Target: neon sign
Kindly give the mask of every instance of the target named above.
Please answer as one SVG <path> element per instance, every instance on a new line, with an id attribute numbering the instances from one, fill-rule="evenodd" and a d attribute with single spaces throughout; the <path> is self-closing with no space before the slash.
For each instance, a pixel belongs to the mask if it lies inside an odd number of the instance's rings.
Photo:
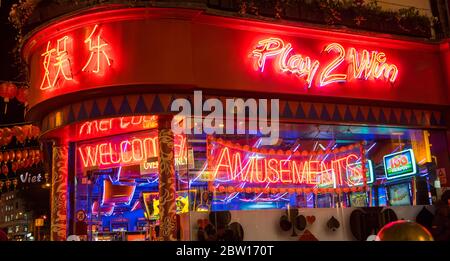
<path id="1" fill-rule="evenodd" d="M 384 166 L 386 177 L 389 180 L 416 174 L 416 164 L 414 154 L 412 149 L 402 151 L 386 155 L 383 158 Z"/>
<path id="2" fill-rule="evenodd" d="M 72 73 L 72 66 L 71 59 L 69 59 L 69 52 L 68 43 L 72 43 L 72 39 L 68 36 L 64 36 L 57 40 L 56 47 L 51 48 L 51 41 L 48 42 L 45 52 L 40 55 L 44 57 L 42 63 L 44 70 L 44 75 L 40 87 L 41 90 L 46 90 L 55 88 L 60 81 L 65 80 L 70 81 L 74 80 Z M 109 66 L 111 66 L 111 60 L 107 54 L 106 49 L 108 45 L 104 39 L 100 37 L 101 32 L 97 32 L 98 25 L 95 25 L 92 31 L 84 41 L 84 42 L 88 47 L 89 54 L 90 54 L 88 59 L 81 71 L 86 72 L 91 71 L 96 74 L 101 72 L 101 67 L 107 67 L 102 65 L 105 63 Z"/>
<path id="3" fill-rule="evenodd" d="M 95 33 L 99 25 L 95 25 L 94 28 L 91 33 L 84 42 L 89 45 L 90 56 L 87 62 L 83 68 L 82 67 L 82 71 L 87 71 L 88 66 L 90 65 L 93 58 L 95 55 L 94 64 L 94 69 L 92 69 L 92 72 L 97 73 L 101 72 L 100 71 L 101 57 L 103 57 L 108 66 L 112 66 L 109 58 L 105 51 L 108 44 L 100 37 L 100 33 L 99 32 L 95 38 L 97 42 L 93 44 L 93 36 Z"/>
<path id="4" fill-rule="evenodd" d="M 78 146 L 78 153 L 81 164 L 86 168 L 109 168 L 119 166 L 138 164 L 142 164 L 147 169 L 151 167 L 158 167 L 157 163 L 147 162 L 150 158 L 157 158 L 159 154 L 158 145 L 158 138 L 156 132 L 140 136 L 126 137 L 119 139 L 113 139 L 96 143 L 82 144 Z M 185 152 L 186 144 L 186 138 L 182 135 L 175 135 L 174 146 L 176 164 L 186 164 L 187 160 L 187 153 Z"/>
<path id="5" fill-rule="evenodd" d="M 84 122 L 76 128 L 79 137 L 85 138 L 91 136 L 97 137 L 100 135 L 111 135 L 126 131 L 127 132 L 155 128 L 157 127 L 157 116 L 152 116 L 146 115 L 144 116 L 137 116 L 119 117 L 104 119 L 88 121 Z"/>
<path id="6" fill-rule="evenodd" d="M 275 58 L 278 60 L 273 65 L 283 73 L 290 73 L 304 79 L 309 89 L 317 77 L 319 77 L 318 82 L 320 87 L 339 82 L 346 82 L 350 79 L 360 79 L 364 80 L 375 79 L 383 79 L 391 83 L 396 81 L 399 71 L 396 65 L 387 63 L 386 54 L 383 52 L 363 50 L 359 52 L 353 47 L 346 51 L 344 47 L 338 43 L 331 43 L 324 47 L 324 53 L 329 54 L 333 53 L 337 56 L 330 62 L 323 66 L 322 70 L 319 69 L 321 65 L 319 61 L 311 59 L 310 57 L 299 54 L 291 54 L 293 49 L 291 43 L 285 44 L 280 38 L 270 38 L 259 41 L 252 52 L 252 56 L 257 58 L 255 60 L 255 65 L 257 69 L 263 72 L 268 59 Z M 346 73 L 340 73 L 334 72 L 338 69 L 347 66 Z"/>
<path id="7" fill-rule="evenodd" d="M 71 66 L 70 61 L 68 57 L 67 44 L 68 39 L 69 41 L 69 36 L 65 36 L 57 40 L 56 48 L 50 48 L 51 44 L 50 40 L 47 44 L 46 51 L 40 56 L 44 57 L 43 63 L 44 69 L 44 76 L 39 89 L 44 90 L 54 87 L 61 76 L 66 80 L 73 80 L 71 70 Z"/>
<path id="8" fill-rule="evenodd" d="M 367 184 L 367 178 L 362 175 L 363 170 L 361 166 L 361 156 L 358 152 L 351 150 L 343 152 L 339 151 L 329 151 L 322 154 L 298 153 L 286 152 L 282 151 L 278 153 L 274 152 L 260 151 L 221 144 L 216 142 L 217 151 L 208 156 L 208 164 L 210 164 L 210 175 L 209 179 L 217 182 L 262 184 L 299 185 L 313 186 L 322 188 L 326 187 L 330 188 L 355 186 Z"/>

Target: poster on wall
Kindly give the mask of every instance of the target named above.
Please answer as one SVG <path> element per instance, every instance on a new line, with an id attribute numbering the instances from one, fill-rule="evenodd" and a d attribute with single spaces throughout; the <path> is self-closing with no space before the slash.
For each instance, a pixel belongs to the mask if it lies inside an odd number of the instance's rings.
<path id="1" fill-rule="evenodd" d="M 416 174 L 416 164 L 413 151 L 412 149 L 402 151 L 386 155 L 383 158 L 385 173 L 387 179 L 390 180 L 398 178 Z"/>
<path id="2" fill-rule="evenodd" d="M 389 204 L 392 206 L 397 206 L 410 205 L 411 203 L 410 190 L 409 185 L 408 183 L 404 183 L 402 184 L 394 185 L 390 187 L 389 188 Z"/>

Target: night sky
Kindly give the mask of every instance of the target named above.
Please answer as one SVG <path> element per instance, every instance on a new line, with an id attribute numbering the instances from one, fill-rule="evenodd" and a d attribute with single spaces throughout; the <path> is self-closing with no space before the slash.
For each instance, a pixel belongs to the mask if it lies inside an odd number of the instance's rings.
<path id="1" fill-rule="evenodd" d="M 14 65 L 12 50 L 16 44 L 15 38 L 16 32 L 12 25 L 8 22 L 8 17 L 11 6 L 16 1 L 10 0 L 0 0 L 1 5 L 0 8 L 0 81 L 22 81 L 25 79 L 20 79 L 17 68 Z M 0 97 L 0 125 L 11 124 L 24 121 L 24 106 L 15 99 L 9 100 L 7 114 L 4 114 L 4 110 L 5 104 L 2 97 Z"/>

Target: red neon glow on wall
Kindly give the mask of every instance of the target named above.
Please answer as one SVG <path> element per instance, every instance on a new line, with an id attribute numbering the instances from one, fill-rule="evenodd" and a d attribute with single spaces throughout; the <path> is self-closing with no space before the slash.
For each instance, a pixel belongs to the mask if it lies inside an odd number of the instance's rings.
<path id="1" fill-rule="evenodd" d="M 71 67 L 70 61 L 68 57 L 67 42 L 69 39 L 68 35 L 57 40 L 56 48 L 51 48 L 51 42 L 49 41 L 46 48 L 45 52 L 40 55 L 44 57 L 42 64 L 44 68 L 44 76 L 39 89 L 44 90 L 55 87 L 57 83 L 60 78 L 67 80 L 73 80 L 72 76 Z"/>
<path id="2" fill-rule="evenodd" d="M 346 52 L 345 48 L 340 43 L 332 43 L 327 45 L 324 49 L 324 53 L 329 54 L 335 54 L 334 59 L 325 64 L 319 75 L 316 75 L 319 70 L 320 62 L 309 57 L 299 54 L 292 54 L 293 49 L 291 43 L 284 44 L 284 41 L 278 38 L 270 38 L 259 41 L 252 52 L 252 56 L 256 57 L 255 60 L 255 67 L 262 72 L 263 72 L 269 58 L 274 58 L 278 61 L 274 63 L 275 68 L 285 73 L 290 73 L 304 79 L 309 89 L 316 77 L 319 77 L 318 82 L 319 86 L 324 86 L 338 82 L 347 82 L 352 74 L 352 79 L 360 79 L 364 80 L 375 79 L 383 79 L 392 83 L 396 81 L 399 71 L 396 65 L 387 63 L 386 55 L 384 52 L 372 51 L 362 50 L 360 54 L 356 49 L 352 47 Z M 346 73 L 337 73 L 338 69 L 346 71 Z"/>

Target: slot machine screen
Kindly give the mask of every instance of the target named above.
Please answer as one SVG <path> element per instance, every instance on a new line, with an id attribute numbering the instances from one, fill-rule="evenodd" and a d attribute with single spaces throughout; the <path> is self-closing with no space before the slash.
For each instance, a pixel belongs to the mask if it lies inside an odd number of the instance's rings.
<path id="1" fill-rule="evenodd" d="M 409 183 L 403 183 L 401 184 L 393 185 L 389 187 L 389 204 L 392 206 L 400 206 L 411 205 L 411 199 L 410 188 Z"/>

